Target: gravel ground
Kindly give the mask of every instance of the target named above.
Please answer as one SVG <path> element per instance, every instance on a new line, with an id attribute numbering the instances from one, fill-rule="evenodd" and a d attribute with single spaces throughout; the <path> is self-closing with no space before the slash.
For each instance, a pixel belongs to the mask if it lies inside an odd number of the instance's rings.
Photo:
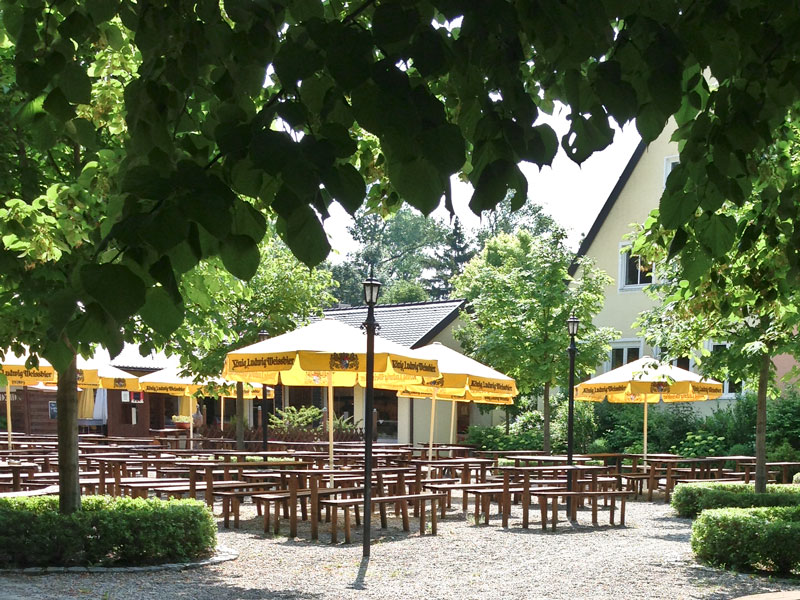
<path id="1" fill-rule="evenodd" d="M 260 521 L 250 506 L 243 507 L 243 522 L 240 531 L 220 529 L 219 543 L 240 552 L 239 559 L 216 566 L 178 572 L 95 574 L 65 574 L 38 576 L 11 575 L 0 578 L 0 599 L 48 600 L 70 598 L 99 598 L 104 600 L 175 599 L 229 599 L 294 598 L 306 600 L 355 598 L 406 599 L 580 599 L 730 599 L 743 595 L 788 590 L 800 591 L 800 580 L 789 581 L 727 572 L 698 564 L 693 558 L 689 544 L 691 520 L 677 518 L 672 508 L 662 503 L 632 502 L 628 504 L 626 528 L 592 527 L 588 512 L 579 512 L 578 525 L 561 522 L 555 533 L 540 530 L 537 510 L 532 510 L 532 529 L 522 530 L 519 506 L 513 509 L 510 529 L 504 531 L 496 514 L 488 527 L 469 523 L 458 509 L 439 522 L 439 535 L 419 537 L 418 532 L 404 533 L 396 520 L 390 519 L 390 529 L 381 532 L 377 518 L 372 522 L 375 538 L 369 563 L 361 563 L 361 535 L 355 535 L 354 544 L 331 547 L 326 525 L 321 527 L 321 543 L 310 543 L 308 525 L 302 522 L 297 540 L 263 535 Z M 607 522 L 608 516 L 601 512 L 600 523 Z M 283 521 L 282 532 L 289 528 Z"/>

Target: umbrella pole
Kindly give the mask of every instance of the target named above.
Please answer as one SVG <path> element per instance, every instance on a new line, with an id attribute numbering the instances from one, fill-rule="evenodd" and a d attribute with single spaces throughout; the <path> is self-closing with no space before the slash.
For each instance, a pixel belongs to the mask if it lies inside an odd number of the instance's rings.
<path id="1" fill-rule="evenodd" d="M 645 397 L 644 407 L 643 446 L 643 451 L 644 459 L 647 460 L 648 438 L 648 403 Z"/>
<path id="2" fill-rule="evenodd" d="M 434 389 L 432 394 L 431 403 L 432 401 L 430 422 L 429 437 L 429 443 L 428 460 L 433 460 L 433 454 L 432 452 L 433 448 L 434 426 L 435 422 L 436 400 L 437 395 L 436 393 L 436 389 Z"/>
<path id="3" fill-rule="evenodd" d="M 10 405 L 11 399 L 10 385 L 11 384 L 7 383 L 6 388 L 6 407 L 7 429 L 7 437 L 8 435 L 7 446 L 10 451 L 12 448 L 13 437 L 12 430 L 11 403 Z"/>
<path id="4" fill-rule="evenodd" d="M 328 372 L 327 402 L 328 412 L 328 431 L 329 453 L 329 467 L 331 471 L 329 480 L 331 489 L 334 487 L 334 476 L 333 472 L 334 466 L 334 444 L 333 421 L 333 394 L 334 390 L 333 385 L 333 372 Z"/>
<path id="5" fill-rule="evenodd" d="M 451 401 L 451 413 L 450 436 L 450 443 L 451 445 L 455 443 L 455 428 L 456 406 L 456 401 Z"/>
<path id="6" fill-rule="evenodd" d="M 224 437 L 224 396 L 220 395 L 219 397 L 220 403 L 220 429 L 222 437 Z"/>

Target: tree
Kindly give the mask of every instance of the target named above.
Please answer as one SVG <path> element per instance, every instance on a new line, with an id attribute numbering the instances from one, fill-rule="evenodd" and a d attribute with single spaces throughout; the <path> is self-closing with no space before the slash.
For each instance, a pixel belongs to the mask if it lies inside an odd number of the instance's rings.
<path id="1" fill-rule="evenodd" d="M 488 240 L 503 233 L 512 234 L 523 228 L 527 230 L 535 236 L 548 234 L 559 227 L 553 218 L 545 212 L 542 206 L 530 200 L 517 210 L 513 210 L 511 200 L 507 198 L 498 204 L 494 211 L 488 211 L 482 215 L 481 226 L 476 234 L 476 240 L 479 247 L 483 248 Z"/>
<path id="2" fill-rule="evenodd" d="M 568 372 L 567 348 L 570 342 L 565 321 L 572 312 L 582 321 L 575 367 L 579 377 L 594 370 L 608 352 L 609 344 L 619 333 L 607 328 L 596 328 L 591 320 L 602 308 L 605 287 L 612 281 L 588 261 L 581 261 L 581 276 L 573 281 L 567 272 L 575 256 L 565 247 L 563 230 L 557 230 L 545 237 L 536 237 L 523 228 L 514 235 L 502 234 L 488 241 L 484 250 L 471 261 L 455 283 L 456 293 L 467 300 L 464 326 L 456 331 L 456 336 L 468 353 L 516 379 L 519 392 L 525 396 L 542 389 L 544 404 L 544 450 L 550 451 L 550 392 L 553 385 L 565 385 Z"/>
<path id="3" fill-rule="evenodd" d="M 434 252 L 433 256 L 428 263 L 428 267 L 432 270 L 432 274 L 424 279 L 431 299 L 442 299 L 449 298 L 452 292 L 454 278 L 461 274 L 465 266 L 475 253 L 463 230 L 459 218 L 455 217 L 443 243 Z"/>
<path id="4" fill-rule="evenodd" d="M 800 357 L 800 344 L 795 333 L 800 325 L 800 296 L 793 282 L 795 266 L 785 258 L 787 250 L 796 245 L 795 223 L 798 216 L 792 188 L 800 161 L 800 129 L 790 119 L 779 129 L 780 141 L 766 150 L 753 169 L 759 176 L 749 197 L 741 202 L 719 200 L 714 217 L 724 228 L 711 225 L 708 215 L 700 215 L 685 236 L 684 253 L 675 259 L 675 237 L 661 226 L 657 212 L 648 220 L 635 245 L 656 264 L 657 283 L 651 286 L 651 292 L 661 303 L 640 317 L 637 325 L 650 343 L 665 348 L 668 356 L 687 356 L 693 353 L 702 371 L 711 375 L 741 380 L 757 389 L 756 434 L 756 490 L 766 492 L 766 402 L 776 373 L 771 359 L 780 353 Z M 719 354 L 697 349 L 708 339 L 727 343 L 727 349 Z M 717 255 L 716 262 L 708 260 L 706 252 Z"/>
<path id="5" fill-rule="evenodd" d="M 397 280 L 390 285 L 379 297 L 379 303 L 384 304 L 413 303 L 411 302 L 424 302 L 430 299 L 428 292 L 418 283 L 414 281 Z"/>

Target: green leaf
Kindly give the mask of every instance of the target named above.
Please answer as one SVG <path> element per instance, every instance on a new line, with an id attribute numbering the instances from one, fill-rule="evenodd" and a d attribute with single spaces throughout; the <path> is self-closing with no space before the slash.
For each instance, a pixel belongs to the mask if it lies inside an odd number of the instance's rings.
<path id="1" fill-rule="evenodd" d="M 75 115 L 75 111 L 73 107 L 67 100 L 60 88 L 54 88 L 47 96 L 43 104 L 43 108 L 54 117 L 62 122 L 70 121 Z"/>
<path id="2" fill-rule="evenodd" d="M 290 12 L 297 22 L 302 22 L 312 18 L 321 18 L 324 16 L 323 3 L 321 0 L 293 0 L 289 6 L 289 10 Z"/>
<path id="3" fill-rule="evenodd" d="M 465 161 L 466 144 L 459 127 L 449 123 L 430 129 L 424 130 L 418 138 L 424 155 L 439 170 L 440 174 L 446 177 L 458 171 L 463 165 Z"/>
<path id="4" fill-rule="evenodd" d="M 321 223 L 311 208 L 306 205 L 298 205 L 285 217 L 279 217 L 277 221 L 277 228 L 280 235 L 295 256 L 310 267 L 315 266 L 323 261 L 331 250 L 327 237 Z"/>
<path id="5" fill-rule="evenodd" d="M 230 235 L 220 244 L 220 256 L 225 267 L 228 271 L 236 277 L 243 280 L 249 280 L 254 276 L 258 268 L 260 260 L 260 255 L 258 246 L 252 238 L 246 235 Z"/>
<path id="6" fill-rule="evenodd" d="M 390 162 L 388 166 L 389 178 L 394 188 L 403 199 L 426 215 L 433 211 L 438 206 L 444 191 L 445 179 L 431 163 L 421 158 L 405 162 Z"/>
<path id="7" fill-rule="evenodd" d="M 42 354 L 53 366 L 57 373 L 64 373 L 75 356 L 74 351 L 71 351 L 67 345 L 60 339 L 48 342 L 42 353 Z"/>
<path id="8" fill-rule="evenodd" d="M 126 266 L 118 264 L 102 264 L 98 265 L 86 265 L 80 269 L 80 277 L 81 283 L 86 292 L 92 297 L 113 317 L 119 322 L 124 322 L 135 313 L 145 303 L 145 286 L 143 281 Z"/>
<path id="9" fill-rule="evenodd" d="M 679 192 L 675 194 L 668 194 L 666 191 L 662 196 L 659 206 L 659 213 L 662 224 L 669 229 L 676 229 L 687 223 L 699 206 L 700 200 L 696 194 Z"/>
<path id="10" fill-rule="evenodd" d="M 67 132 L 73 140 L 82 146 L 91 149 L 97 148 L 97 132 L 93 124 L 85 118 L 75 118 L 67 126 Z"/>
<path id="11" fill-rule="evenodd" d="M 410 38 L 419 22 L 419 16 L 414 8 L 396 3 L 381 3 L 374 11 L 372 22 L 372 31 L 378 45 L 395 42 L 400 42 Z"/>
<path id="12" fill-rule="evenodd" d="M 266 233 L 267 223 L 264 215 L 247 202 L 236 199 L 232 208 L 233 220 L 231 228 L 231 233 L 237 235 L 242 235 L 250 237 L 253 241 L 257 243 L 261 242 Z"/>
<path id="13" fill-rule="evenodd" d="M 691 282 L 695 282 L 706 275 L 712 264 L 711 258 L 696 244 L 686 246 L 680 254 L 680 260 L 682 269 L 683 277 Z"/>
<path id="14" fill-rule="evenodd" d="M 636 119 L 636 125 L 644 143 L 648 144 L 656 139 L 662 132 L 666 124 L 669 115 L 665 115 L 654 103 L 649 103 L 642 106 Z"/>
<path id="15" fill-rule="evenodd" d="M 90 17 L 96 25 L 110 20 L 116 15 L 120 2 L 117 0 L 87 0 L 86 7 Z"/>
<path id="16" fill-rule="evenodd" d="M 688 234 L 684 228 L 678 228 L 675 233 L 669 247 L 668 255 L 668 259 L 674 258 L 686 245 L 688 238 Z"/>
<path id="17" fill-rule="evenodd" d="M 92 86 L 91 81 L 85 70 L 75 63 L 71 63 L 66 65 L 62 71 L 59 80 L 59 85 L 67 101 L 73 104 L 89 104 L 91 101 L 91 94 Z"/>
<path id="18" fill-rule="evenodd" d="M 359 172 L 350 164 L 345 164 L 325 171 L 322 175 L 322 180 L 326 188 L 330 193 L 345 209 L 349 214 L 354 215 L 356 211 L 362 204 L 366 196 L 366 186 L 363 178 Z"/>
<path id="19" fill-rule="evenodd" d="M 479 215 L 482 211 L 494 209 L 506 196 L 509 189 L 515 190 L 512 200 L 512 209 L 516 210 L 525 202 L 527 194 L 527 181 L 516 164 L 505 159 L 497 159 L 483 169 L 470 202 L 470 208 L 474 213 Z"/>
<path id="20" fill-rule="evenodd" d="M 729 216 L 716 214 L 708 216 L 705 214 L 695 223 L 695 227 L 698 237 L 704 246 L 708 248 L 714 258 L 723 258 L 731 248 L 734 242 L 737 228 L 735 219 Z"/>
<path id="21" fill-rule="evenodd" d="M 282 45 L 274 60 L 275 72 L 282 83 L 287 86 L 294 86 L 296 82 L 310 76 L 322 66 L 322 58 L 319 52 L 312 50 L 296 41 L 290 40 Z"/>
<path id="22" fill-rule="evenodd" d="M 158 333 L 166 337 L 172 334 L 182 323 L 184 316 L 184 310 L 182 305 L 176 304 L 174 300 L 166 290 L 162 287 L 152 287 L 146 291 L 146 300 L 144 306 L 140 309 L 140 314 L 145 323 Z"/>

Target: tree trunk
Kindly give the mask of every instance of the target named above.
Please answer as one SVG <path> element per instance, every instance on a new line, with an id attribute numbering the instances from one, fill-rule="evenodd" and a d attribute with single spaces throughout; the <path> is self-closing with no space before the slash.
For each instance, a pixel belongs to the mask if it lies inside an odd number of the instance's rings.
<path id="1" fill-rule="evenodd" d="M 78 412 L 76 355 L 72 359 L 66 370 L 58 373 L 57 402 L 58 459 L 59 479 L 59 506 L 61 514 L 70 514 L 80 510 L 81 503 L 78 462 L 78 429 L 77 416 Z"/>
<path id="2" fill-rule="evenodd" d="M 767 391 L 771 359 L 768 354 L 764 354 L 761 359 L 757 397 L 756 434 L 756 456 L 755 489 L 756 493 L 765 493 L 767 481 L 766 454 L 766 411 Z"/>
<path id="3" fill-rule="evenodd" d="M 550 423 L 551 419 L 550 402 L 550 383 L 548 382 L 544 384 L 543 403 L 543 449 L 546 454 L 551 453 L 551 444 Z"/>
<path id="4" fill-rule="evenodd" d="M 243 386 L 243 382 L 237 382 L 236 389 L 236 444 L 237 450 L 245 450 L 244 437 L 244 407 Z"/>

